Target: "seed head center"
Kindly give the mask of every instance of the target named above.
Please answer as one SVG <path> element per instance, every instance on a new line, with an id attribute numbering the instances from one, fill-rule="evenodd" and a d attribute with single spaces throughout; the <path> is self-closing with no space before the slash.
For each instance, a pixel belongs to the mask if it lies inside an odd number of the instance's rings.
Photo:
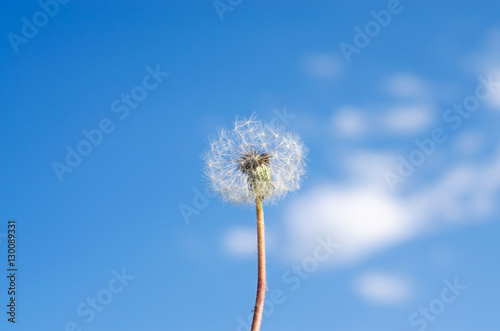
<path id="1" fill-rule="evenodd" d="M 238 161 L 239 165 L 238 166 L 241 171 L 247 175 L 255 172 L 258 167 L 263 165 L 266 166 L 270 164 L 270 159 L 272 156 L 268 153 L 261 153 L 261 150 L 257 150 L 252 148 L 245 153 L 239 157 Z"/>

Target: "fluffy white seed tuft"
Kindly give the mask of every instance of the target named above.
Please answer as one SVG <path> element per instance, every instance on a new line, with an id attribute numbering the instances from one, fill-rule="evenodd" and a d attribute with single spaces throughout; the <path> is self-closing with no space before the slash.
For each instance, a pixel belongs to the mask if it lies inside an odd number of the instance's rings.
<path id="1" fill-rule="evenodd" d="M 212 190 L 216 192 L 225 200 L 233 204 L 242 204 L 253 203 L 258 196 L 263 197 L 263 203 L 273 203 L 283 198 L 287 192 L 299 189 L 301 178 L 305 171 L 305 157 L 308 151 L 298 136 L 289 132 L 285 132 L 283 127 L 273 127 L 267 124 L 262 124 L 254 115 L 249 118 L 236 119 L 233 130 L 220 129 L 216 139 L 210 141 L 209 147 L 202 156 L 205 162 L 204 172 L 211 185 Z M 253 171 L 243 171 L 242 160 L 250 154 L 255 158 L 255 152 L 259 155 L 267 155 L 271 157 L 263 157 L 268 160 Z M 268 178 L 270 172 L 270 183 Z"/>

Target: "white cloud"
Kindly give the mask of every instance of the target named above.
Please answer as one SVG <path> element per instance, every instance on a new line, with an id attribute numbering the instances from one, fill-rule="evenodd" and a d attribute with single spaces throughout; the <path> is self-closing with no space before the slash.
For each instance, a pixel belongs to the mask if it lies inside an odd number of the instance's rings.
<path id="1" fill-rule="evenodd" d="M 375 179 L 380 170 L 375 171 L 360 180 L 351 178 L 362 169 L 370 169 L 371 164 L 366 161 L 379 159 L 379 167 L 386 162 L 387 154 L 377 157 L 375 153 L 361 153 L 347 159 L 354 169 L 344 186 L 323 184 L 304 193 L 296 198 L 287 213 L 286 223 L 289 233 L 289 249 L 295 259 L 303 258 L 313 250 L 316 238 L 322 235 L 329 234 L 343 244 L 330 260 L 334 264 L 355 262 L 421 234 L 432 228 L 443 228 L 457 222 L 479 222 L 495 214 L 498 200 L 496 196 L 500 189 L 500 149 L 493 159 L 482 164 L 470 164 L 460 163 L 453 166 L 443 176 L 412 193 L 401 196 L 391 194 L 384 182 Z"/>
<path id="2" fill-rule="evenodd" d="M 367 120 L 365 115 L 359 110 L 355 108 L 349 107 L 345 107 L 338 110 L 334 116 L 333 119 L 334 132 L 339 135 L 343 137 L 352 138 L 358 138 L 364 135 L 366 131 Z"/>
<path id="3" fill-rule="evenodd" d="M 465 132 L 459 135 L 456 140 L 454 144 L 454 148 L 459 154 L 466 155 L 472 155 L 476 154 L 484 147 L 485 143 L 485 139 L 484 135 L 479 132 L 468 131 L 470 132 Z"/>
<path id="4" fill-rule="evenodd" d="M 421 79 L 414 75 L 401 73 L 391 76 L 386 83 L 386 87 L 389 94 L 395 97 L 414 98 L 424 98 L 428 97 L 429 93 L 429 89 L 426 83 Z"/>
<path id="5" fill-rule="evenodd" d="M 408 105 L 406 106 L 399 106 L 392 109 L 382 118 L 382 123 L 387 130 L 393 133 L 397 133 L 414 134 L 426 129 L 434 122 L 434 112 L 432 107 L 424 105 Z"/>
<path id="6" fill-rule="evenodd" d="M 332 186 L 323 186 L 315 189 L 302 198 L 295 201 L 288 214 L 289 228 L 291 233 L 295 257 L 301 258 L 310 253 L 315 244 L 315 239 L 321 235 L 330 234 L 343 243 L 337 253 L 331 257 L 333 262 L 349 262 L 365 256 L 390 245 L 403 240 L 412 234 L 415 224 L 412 215 L 405 212 L 404 202 L 395 200 L 382 190 L 363 188 L 340 188 Z"/>
<path id="7" fill-rule="evenodd" d="M 495 159 L 488 163 L 481 165 L 462 164 L 455 167 L 448 172 L 434 185 L 416 194 L 412 198 L 413 202 L 416 207 L 420 206 L 429 212 L 422 217 L 439 219 L 448 222 L 476 222 L 490 216 L 494 213 L 496 205 L 496 200 L 495 195 L 500 188 L 500 150 Z"/>
<path id="8" fill-rule="evenodd" d="M 358 184 L 367 187 L 384 187 L 386 184 L 384 174 L 388 169 L 394 169 L 397 165 L 396 161 L 397 154 L 379 152 L 375 152 L 368 150 L 353 151 L 351 155 L 342 158 L 342 164 L 348 173 L 349 177 L 351 178 L 352 184 Z"/>
<path id="9" fill-rule="evenodd" d="M 368 272 L 358 277 L 354 283 L 354 289 L 359 296 L 368 301 L 375 304 L 386 305 L 395 305 L 405 303 L 411 298 L 413 291 L 410 281 L 403 277 L 396 275 L 387 273 L 375 272 Z"/>
<path id="10" fill-rule="evenodd" d="M 483 46 L 481 50 L 470 57 L 462 67 L 466 67 L 472 70 L 475 74 L 479 74 L 486 76 L 492 74 L 496 82 L 500 77 L 500 29 L 497 28 L 490 31 L 484 40 Z M 500 89 L 497 89 L 487 101 L 490 106 L 495 108 L 500 109 Z"/>
<path id="11" fill-rule="evenodd" d="M 306 74 L 315 78 L 319 78 L 323 79 L 336 77 L 340 72 L 342 68 L 342 62 L 336 55 L 328 53 L 316 53 L 314 54 L 310 54 L 305 57 L 302 63 L 302 68 Z"/>
<path id="12" fill-rule="evenodd" d="M 251 256 L 255 256 L 257 249 L 257 238 L 256 229 L 251 228 L 237 227 L 228 230 L 225 235 L 223 239 L 223 245 L 227 252 L 233 255 L 242 257 Z"/>
<path id="13" fill-rule="evenodd" d="M 492 29 L 486 36 L 483 41 L 483 45 L 482 49 L 471 56 L 465 66 L 472 69 L 476 72 L 483 73 L 492 72 L 498 70 L 500 63 L 500 29 Z"/>
<path id="14" fill-rule="evenodd" d="M 500 88 L 497 88 L 492 94 L 492 95 L 487 101 L 490 105 L 491 106 L 495 108 L 500 109 Z M 500 77 L 500 65 L 491 69 L 491 73 L 495 79 L 495 81 L 498 81 Z M 500 57 L 500 52 L 499 55 Z"/>

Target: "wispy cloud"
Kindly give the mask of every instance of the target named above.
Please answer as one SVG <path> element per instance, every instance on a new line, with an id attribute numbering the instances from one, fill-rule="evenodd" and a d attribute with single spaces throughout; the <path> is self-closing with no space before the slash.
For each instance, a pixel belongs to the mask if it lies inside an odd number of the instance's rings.
<path id="1" fill-rule="evenodd" d="M 486 141 L 486 137 L 478 131 L 468 131 L 459 135 L 455 141 L 453 147 L 456 153 L 460 155 L 465 155 L 469 156 L 472 155 L 476 155 L 484 148 Z"/>
<path id="2" fill-rule="evenodd" d="M 429 97 L 430 93 L 429 84 L 419 77 L 413 74 L 407 73 L 399 73 L 393 75 L 389 77 L 386 83 L 386 87 L 387 91 L 391 96 L 401 98 L 414 98 L 421 99 Z"/>
<path id="3" fill-rule="evenodd" d="M 367 129 L 367 119 L 365 114 L 360 110 L 353 107 L 347 107 L 343 107 L 337 110 L 332 120 L 334 133 L 339 136 L 347 138 L 360 138 L 366 133 Z"/>
<path id="4" fill-rule="evenodd" d="M 362 298 L 373 304 L 382 305 L 397 305 L 405 303 L 409 301 L 413 294 L 413 287 L 410 281 L 406 278 L 402 276 L 389 273 L 372 271 L 360 275 L 355 280 L 353 285 L 356 293 Z"/>
<path id="5" fill-rule="evenodd" d="M 342 68 L 342 62 L 337 55 L 330 53 L 313 53 L 305 56 L 301 64 L 302 70 L 308 75 L 314 78 L 325 79 L 334 78 L 341 72 Z"/>
<path id="6" fill-rule="evenodd" d="M 316 237 L 322 233 L 331 233 L 344 244 L 332 258 L 332 262 L 338 263 L 355 261 L 388 246 L 406 239 L 415 232 L 415 220 L 413 216 L 405 211 L 404 202 L 395 199 L 381 190 L 365 187 L 337 187 L 330 184 L 315 188 L 294 202 L 288 213 L 287 219 L 292 243 L 290 248 L 299 259 L 310 251 Z"/>
<path id="7" fill-rule="evenodd" d="M 500 78 L 500 28 L 495 28 L 490 31 L 484 39 L 482 47 L 480 50 L 472 54 L 465 63 L 465 67 L 472 70 L 475 74 L 492 74 L 498 81 Z M 497 109 L 500 109 L 500 89 L 497 89 L 487 101 L 490 106 Z"/>
<path id="8" fill-rule="evenodd" d="M 482 163 L 459 163 L 451 166 L 449 171 L 434 181 L 422 186 L 410 193 L 402 196 L 389 193 L 378 178 L 379 170 L 372 171 L 372 165 L 377 169 L 377 161 L 370 162 L 366 160 L 378 160 L 380 170 L 388 156 L 363 153 L 354 156 L 347 162 L 356 173 L 366 168 L 367 174 L 359 179 L 353 178 L 352 174 L 344 184 L 324 184 L 314 187 L 297 198 L 289 208 L 286 219 L 286 223 L 289 232 L 290 248 L 294 253 L 294 258 L 299 258 L 310 251 L 315 239 L 322 233 L 331 233 L 343 243 L 342 248 L 330 260 L 334 264 L 355 262 L 388 248 L 421 235 L 431 228 L 448 226 L 457 222 L 474 222 L 485 220 L 496 212 L 495 195 L 500 189 L 500 150 L 494 157 Z"/>
<path id="9" fill-rule="evenodd" d="M 394 133 L 415 134 L 420 132 L 430 127 L 434 121 L 434 109 L 428 105 L 403 105 L 397 106 L 389 110 L 382 120 L 382 127 L 385 127 L 386 132 Z"/>
<path id="10" fill-rule="evenodd" d="M 224 248 L 229 254 L 240 257 L 244 257 L 253 256 L 256 254 L 257 246 L 257 237 L 256 230 L 252 228 L 240 227 L 228 229 L 225 234 L 223 240 L 223 244 Z"/>

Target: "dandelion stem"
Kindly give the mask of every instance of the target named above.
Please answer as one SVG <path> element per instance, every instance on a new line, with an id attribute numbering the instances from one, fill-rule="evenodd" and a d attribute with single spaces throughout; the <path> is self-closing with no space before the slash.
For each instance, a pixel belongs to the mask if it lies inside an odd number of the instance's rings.
<path id="1" fill-rule="evenodd" d="M 257 224 L 258 246 L 258 280 L 257 293 L 255 305 L 254 309 L 254 313 L 251 331 L 259 331 L 261 324 L 264 305 L 265 296 L 266 288 L 266 268 L 265 245 L 265 237 L 264 216 L 262 202 L 262 197 L 257 197 L 255 201 L 256 203 Z"/>

